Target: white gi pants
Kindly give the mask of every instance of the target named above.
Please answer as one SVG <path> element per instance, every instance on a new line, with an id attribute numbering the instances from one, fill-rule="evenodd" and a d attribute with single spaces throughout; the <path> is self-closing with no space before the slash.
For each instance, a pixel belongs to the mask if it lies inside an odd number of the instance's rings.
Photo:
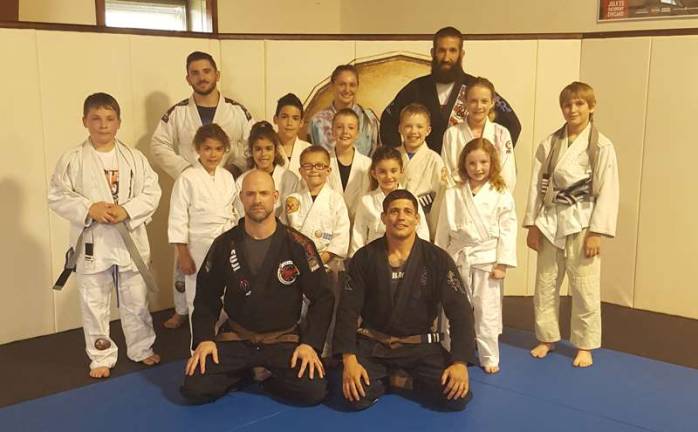
<path id="1" fill-rule="evenodd" d="M 109 335 L 111 292 L 116 274 L 118 279 L 119 311 L 127 348 L 128 359 L 139 362 L 153 354 L 152 346 L 155 340 L 152 320 L 148 307 L 147 288 L 143 279 L 137 271 L 119 271 L 115 266 L 104 271 L 93 274 L 77 274 L 84 334 L 86 342 L 86 351 L 91 361 L 90 368 L 104 367 L 113 368 L 117 361 L 118 348 Z"/>
<path id="2" fill-rule="evenodd" d="M 569 280 L 570 293 L 572 298 L 571 323 L 571 343 L 578 348 L 590 350 L 601 347 L 600 275 L 600 256 L 587 258 L 584 251 L 584 241 L 587 230 L 567 236 L 564 250 L 557 248 L 542 235 L 538 255 L 534 300 L 535 326 L 536 337 L 539 341 L 552 343 L 560 340 L 559 318 L 560 288 L 566 272 Z"/>
<path id="3" fill-rule="evenodd" d="M 175 312 L 179 315 L 183 316 L 188 314 L 187 301 L 185 291 L 180 292 L 177 288 L 179 284 L 185 284 L 185 275 L 178 270 L 177 263 L 177 255 L 175 250 L 174 260 L 173 279 L 173 300 Z"/>
<path id="4" fill-rule="evenodd" d="M 469 281 L 469 295 L 474 311 L 474 328 L 476 337 L 480 367 L 499 366 L 499 352 L 498 339 L 503 330 L 502 317 L 502 280 L 490 279 L 490 270 L 471 267 L 469 278 L 463 277 L 464 280 Z"/>

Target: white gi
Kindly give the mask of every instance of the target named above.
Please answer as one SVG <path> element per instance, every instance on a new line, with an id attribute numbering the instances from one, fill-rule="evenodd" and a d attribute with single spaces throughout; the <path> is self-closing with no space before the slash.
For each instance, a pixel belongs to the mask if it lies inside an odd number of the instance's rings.
<path id="1" fill-rule="evenodd" d="M 284 167 L 294 174 L 300 178 L 300 155 L 304 149 L 311 146 L 311 144 L 296 137 L 292 150 L 291 155 L 287 155 L 283 147 L 284 146 L 279 146 L 279 150 L 284 160 Z"/>
<path id="2" fill-rule="evenodd" d="M 117 346 L 109 336 L 111 290 L 114 285 L 118 293 L 120 315 L 127 346 L 127 355 L 131 360 L 139 362 L 152 355 L 155 336 L 148 306 L 146 285 L 115 226 L 108 224 L 97 223 L 88 216 L 89 208 L 96 202 L 114 202 L 114 197 L 106 178 L 102 162 L 89 139 L 79 146 L 68 151 L 59 160 L 49 185 L 48 200 L 51 209 L 70 222 L 70 245 L 75 248 L 80 233 L 84 230 L 84 245 L 78 258 L 76 270 L 87 355 L 91 360 L 90 368 L 113 367 L 117 360 Z M 142 153 L 117 141 L 115 147 L 115 153 L 118 169 L 118 193 L 117 203 L 127 211 L 129 218 L 124 222 L 144 262 L 149 263 L 150 252 L 145 225 L 149 222 L 158 205 L 161 193 L 157 176 Z"/>
<path id="3" fill-rule="evenodd" d="M 370 191 L 370 181 L 369 172 L 371 164 L 371 159 L 355 150 L 349 177 L 347 181 L 346 188 L 343 188 L 340 174 L 338 161 L 335 152 L 330 152 L 330 162 L 331 172 L 328 181 L 332 188 L 342 195 L 349 213 L 349 219 L 353 222 L 359 202 L 362 196 Z"/>
<path id="4" fill-rule="evenodd" d="M 379 187 L 368 193 L 362 196 L 359 202 L 351 232 L 351 239 L 349 249 L 349 257 L 352 257 L 357 250 L 374 240 L 383 236 L 387 230 L 381 219 L 381 214 L 383 211 L 383 202 L 386 195 Z M 418 212 L 420 220 L 416 230 L 419 237 L 430 242 L 430 235 L 425 215 L 423 211 L 422 206 L 418 204 Z"/>
<path id="5" fill-rule="evenodd" d="M 514 152 L 511 136 L 507 128 L 497 123 L 492 122 L 487 118 L 483 129 L 482 137 L 490 141 L 498 151 L 501 165 L 501 174 L 509 190 L 513 193 L 516 182 L 516 168 Z M 476 138 L 471 131 L 466 118 L 466 120 L 456 125 L 449 127 L 444 134 L 441 153 L 446 169 L 455 182 L 461 180 L 458 171 L 458 159 L 461 152 L 467 143 Z"/>
<path id="6" fill-rule="evenodd" d="M 210 246 L 217 236 L 233 227 L 239 218 L 235 204 L 238 199 L 238 189 L 232 175 L 225 169 L 219 166 L 211 176 L 198 160 L 191 168 L 185 169 L 177 179 L 172 190 L 168 223 L 168 239 L 171 244 L 186 244 L 194 261 L 198 273 Z M 196 273 L 185 276 L 185 291 L 191 331 L 191 318 L 193 311 L 193 304 L 196 291 Z"/>
<path id="7" fill-rule="evenodd" d="M 281 217 L 283 213 L 283 204 L 287 196 L 299 190 L 301 182 L 298 175 L 294 174 L 282 166 L 275 165 L 272 175 L 275 187 L 279 194 L 279 198 L 275 204 L 274 210 L 276 217 Z M 247 174 L 253 170 L 248 170 L 237 178 L 236 183 L 238 191 L 242 191 L 242 183 Z M 244 208 L 241 201 L 238 198 L 235 202 L 239 218 L 244 217 Z"/>
<path id="8" fill-rule="evenodd" d="M 202 124 L 193 95 L 171 107 L 162 117 L 153 135 L 151 143 L 151 152 L 155 163 L 174 179 L 186 168 L 194 164 L 198 157 L 193 144 L 193 137 Z M 222 165 L 229 160 L 241 169 L 245 169 L 247 141 L 251 127 L 254 122 L 253 118 L 243 105 L 233 100 L 220 95 L 213 122 L 219 125 L 229 137 L 231 145 L 231 150 L 224 158 Z"/>
<path id="9" fill-rule="evenodd" d="M 151 153 L 155 164 L 165 171 L 174 181 L 184 169 L 194 164 L 199 158 L 193 144 L 193 139 L 198 129 L 202 126 L 202 122 L 193 95 L 170 108 L 162 117 L 152 137 L 151 144 Z M 245 151 L 250 130 L 254 120 L 244 106 L 220 94 L 213 121 L 221 127 L 228 136 L 231 144 L 231 150 L 225 155 L 221 164 L 225 165 L 227 159 L 244 170 L 246 160 Z M 187 315 L 185 294 L 175 289 L 173 293 L 174 304 L 176 313 L 180 315 Z M 182 279 L 183 275 L 175 270 L 174 280 L 175 288 Z"/>
<path id="10" fill-rule="evenodd" d="M 600 281 L 600 256 L 586 258 L 584 251 L 584 239 L 588 231 L 610 237 L 615 236 L 619 199 L 619 181 L 616 155 L 611 141 L 602 134 L 598 134 L 598 156 L 595 173 L 593 173 L 588 151 L 592 122 L 572 142 L 568 143 L 566 130 L 551 178 L 550 187 L 557 191 L 563 191 L 584 180 L 592 177 L 598 180 L 598 195 L 582 199 L 573 204 L 553 203 L 547 207 L 540 192 L 542 172 L 550 152 L 554 134 L 543 140 L 536 151 L 532 172 L 532 179 L 523 226 L 528 227 L 535 225 L 542 234 L 538 259 L 534 300 L 537 340 L 544 342 L 557 342 L 560 338 L 558 321 L 559 291 L 565 272 L 569 279 L 572 298 L 571 343 L 581 349 L 595 349 L 601 346 Z"/>
<path id="11" fill-rule="evenodd" d="M 398 149 L 402 156 L 404 173 L 403 182 L 406 189 L 415 195 L 428 217 L 427 221 L 430 233 L 433 235 L 436 231 L 436 227 L 438 219 L 438 210 L 439 203 L 435 203 L 438 195 L 446 184 L 446 174 L 444 168 L 444 163 L 440 155 L 423 143 L 412 156 L 411 160 L 403 144 Z"/>
<path id="12" fill-rule="evenodd" d="M 512 268 L 517 265 L 516 248 L 517 222 L 513 197 L 507 189 L 498 191 L 487 181 L 474 197 L 468 183 L 446 189 L 440 214 L 435 243 L 449 252 L 459 269 L 474 310 L 476 339 L 481 367 L 498 366 L 499 362 L 498 336 L 502 333 L 502 311 L 501 307 L 502 281 L 490 278 L 490 273 L 498 263 Z"/>

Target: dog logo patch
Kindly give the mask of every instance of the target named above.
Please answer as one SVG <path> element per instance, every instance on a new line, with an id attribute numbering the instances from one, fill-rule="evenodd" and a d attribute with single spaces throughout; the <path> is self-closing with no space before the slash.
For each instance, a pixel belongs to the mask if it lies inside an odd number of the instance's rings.
<path id="1" fill-rule="evenodd" d="M 241 281 L 240 279 L 240 288 L 245 294 L 245 296 L 249 296 L 251 293 L 252 292 L 250 288 L 249 283 L 246 279 L 242 279 Z"/>
<path id="2" fill-rule="evenodd" d="M 300 272 L 296 265 L 290 260 L 281 263 L 277 270 L 277 275 L 279 282 L 287 286 L 293 284 L 296 280 Z"/>
<path id="3" fill-rule="evenodd" d="M 290 214 L 298 211 L 300 207 L 300 203 L 298 199 L 294 197 L 288 197 L 286 200 L 286 210 L 287 214 Z"/>

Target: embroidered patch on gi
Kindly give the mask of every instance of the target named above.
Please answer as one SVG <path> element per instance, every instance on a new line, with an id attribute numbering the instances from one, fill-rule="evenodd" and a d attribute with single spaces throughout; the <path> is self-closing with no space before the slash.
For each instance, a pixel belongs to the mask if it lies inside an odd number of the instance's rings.
<path id="1" fill-rule="evenodd" d="M 296 280 L 300 272 L 296 265 L 290 260 L 281 262 L 277 270 L 277 275 L 279 282 L 287 286 L 293 284 Z"/>
<path id="2" fill-rule="evenodd" d="M 245 296 L 249 296 L 251 293 L 251 289 L 247 280 L 243 279 L 241 279 L 240 282 L 240 289 L 244 292 Z"/>
<path id="3" fill-rule="evenodd" d="M 451 270 L 449 270 L 447 277 L 447 283 L 450 288 L 459 293 L 465 293 L 465 290 L 461 281 L 459 277 Z"/>
<path id="4" fill-rule="evenodd" d="M 507 141 L 505 144 L 505 148 L 507 153 L 511 153 L 513 150 L 513 145 L 511 141 Z"/>
<path id="5" fill-rule="evenodd" d="M 351 282 L 351 276 L 347 273 L 345 273 L 345 278 L 343 286 L 343 288 L 345 292 L 349 292 L 353 291 L 353 288 Z"/>
<path id="6" fill-rule="evenodd" d="M 300 207 L 300 203 L 298 199 L 294 197 L 288 197 L 286 200 L 286 210 L 287 214 L 290 214 L 298 211 Z"/>
<path id="7" fill-rule="evenodd" d="M 229 261 L 233 270 L 233 271 L 237 271 L 240 269 L 240 265 L 237 256 L 236 250 L 233 248 L 230 253 Z"/>
<path id="8" fill-rule="evenodd" d="M 185 291 L 185 282 L 180 280 L 177 280 L 174 285 L 175 288 L 177 292 L 182 293 L 186 292 Z"/>
<path id="9" fill-rule="evenodd" d="M 97 350 L 102 351 L 107 349 L 111 347 L 111 341 L 105 338 L 99 338 L 95 340 L 94 345 L 94 346 Z"/>
<path id="10" fill-rule="evenodd" d="M 424 269 L 421 275 L 420 280 L 420 286 L 422 287 L 426 287 L 428 283 L 428 273 L 426 269 Z"/>

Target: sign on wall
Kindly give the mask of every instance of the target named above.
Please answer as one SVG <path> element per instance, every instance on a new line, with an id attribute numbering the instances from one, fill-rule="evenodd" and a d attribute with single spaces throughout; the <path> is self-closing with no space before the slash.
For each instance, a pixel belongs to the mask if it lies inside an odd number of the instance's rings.
<path id="1" fill-rule="evenodd" d="M 630 20 L 635 19 L 646 19 L 669 18 L 682 17 L 698 15 L 698 0 L 599 0 L 599 10 L 598 21 Z"/>

